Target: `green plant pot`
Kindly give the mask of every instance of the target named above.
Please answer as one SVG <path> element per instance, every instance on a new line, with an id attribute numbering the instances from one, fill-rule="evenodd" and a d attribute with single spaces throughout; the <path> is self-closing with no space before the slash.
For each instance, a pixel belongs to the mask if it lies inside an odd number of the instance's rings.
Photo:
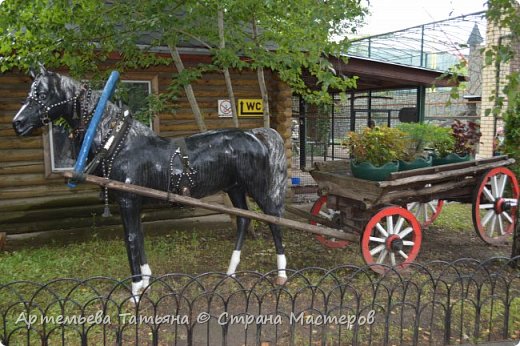
<path id="1" fill-rule="evenodd" d="M 440 157 L 432 156 L 433 163 L 432 161 L 433 166 L 463 162 L 471 160 L 471 156 L 468 154 L 461 156 L 457 154 L 453 153 L 451 153 L 443 157 Z"/>
<path id="2" fill-rule="evenodd" d="M 423 158 L 421 157 L 416 159 L 412 161 L 405 161 L 399 160 L 399 171 L 403 171 L 422 168 L 428 167 L 432 166 L 432 157 L 430 156 L 427 158 Z"/>
<path id="3" fill-rule="evenodd" d="M 387 163 L 382 166 L 375 166 L 368 162 L 360 162 L 358 163 L 354 160 L 350 160 L 351 170 L 354 177 L 374 181 L 379 181 L 386 180 L 392 172 L 397 172 L 399 167 L 399 161 L 391 162 Z"/>

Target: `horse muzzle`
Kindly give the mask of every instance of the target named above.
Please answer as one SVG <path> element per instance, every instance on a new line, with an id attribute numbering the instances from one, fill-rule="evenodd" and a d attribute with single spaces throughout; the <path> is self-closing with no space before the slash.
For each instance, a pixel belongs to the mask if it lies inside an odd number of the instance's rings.
<path id="1" fill-rule="evenodd" d="M 19 121 L 13 121 L 13 127 L 15 132 L 17 136 L 27 136 L 31 134 L 35 127 L 33 126 L 25 126 Z"/>
<path id="2" fill-rule="evenodd" d="M 26 114 L 28 110 L 27 108 L 27 104 L 24 104 L 22 107 L 14 117 L 12 122 L 13 128 L 15 132 L 18 136 L 26 136 L 31 134 L 36 127 L 37 126 L 30 121 L 30 117 Z"/>

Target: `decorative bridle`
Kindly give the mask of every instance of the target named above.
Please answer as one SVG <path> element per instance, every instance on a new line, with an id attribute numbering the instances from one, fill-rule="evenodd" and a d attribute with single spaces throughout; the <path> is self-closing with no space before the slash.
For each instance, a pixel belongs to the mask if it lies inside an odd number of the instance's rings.
<path id="1" fill-rule="evenodd" d="M 43 101 L 48 97 L 45 94 L 45 98 L 41 99 L 38 97 L 37 88 L 40 82 L 37 76 L 37 82 L 33 83 L 30 94 L 28 95 L 27 99 L 36 103 L 40 108 L 40 120 L 43 126 L 47 125 L 52 121 L 49 117 L 49 113 L 53 108 L 67 104 L 73 102 L 75 103 L 81 96 L 82 91 L 86 89 L 82 88 L 80 91 L 72 97 L 68 99 L 50 105 L 46 105 Z"/>

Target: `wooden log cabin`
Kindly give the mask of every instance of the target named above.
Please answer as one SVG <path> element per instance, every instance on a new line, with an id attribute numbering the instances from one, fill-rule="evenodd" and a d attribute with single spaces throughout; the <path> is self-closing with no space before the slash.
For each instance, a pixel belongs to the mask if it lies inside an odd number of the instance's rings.
<path id="1" fill-rule="evenodd" d="M 73 189 L 67 187 L 62 176 L 56 170 L 53 160 L 51 131 L 47 128 L 40 130 L 29 137 L 16 137 L 11 122 L 30 89 L 31 78 L 24 73 L 13 71 L 0 74 L 0 232 L 9 235 L 36 232 L 59 231 L 87 231 L 95 227 L 99 229 L 122 229 L 116 205 L 111 206 L 113 216 L 102 218 L 103 204 L 100 198 L 100 189 L 95 186 L 83 184 Z M 223 73 L 210 73 L 193 83 L 194 92 L 204 117 L 208 130 L 233 126 L 231 118 L 223 118 L 218 115 L 218 100 L 228 99 Z M 291 137 L 292 90 L 267 70 L 266 79 L 270 100 L 271 124 L 285 139 L 288 157 L 291 157 Z M 162 136 L 169 137 L 185 136 L 199 131 L 187 99 L 182 94 L 170 110 L 157 114 L 153 122 L 153 129 Z M 156 66 L 143 70 L 121 71 L 121 82 L 145 83 L 152 93 L 162 93 L 166 91 L 176 70 L 173 64 L 169 66 Z M 252 71 L 233 71 L 231 76 L 236 99 L 261 99 L 261 95 L 256 72 Z M 204 210 L 160 208 L 146 211 L 142 215 L 144 223 L 155 221 L 189 217 L 210 214 Z M 207 55 L 184 53 L 181 58 L 187 68 L 210 59 Z M 263 117 L 240 117 L 240 128 L 263 127 Z M 217 197 L 216 202 L 222 202 Z"/>
<path id="2" fill-rule="evenodd" d="M 11 124 L 13 117 L 20 107 L 20 102 L 26 98 L 31 82 L 28 76 L 20 72 L 10 71 L 0 75 L 0 245 L 3 241 L 1 235 L 56 231 L 88 231 L 95 227 L 100 230 L 122 228 L 116 206 L 112 207 L 113 216 L 105 218 L 101 217 L 103 210 L 99 187 L 83 185 L 69 190 L 60 174 L 55 173 L 51 136 L 54 132 L 46 128 L 30 137 L 21 138 L 16 136 Z M 349 62 L 330 57 L 335 70 L 345 76 L 357 76 L 357 89 L 350 92 L 350 100 L 354 99 L 356 93 L 378 90 L 404 89 L 417 88 L 417 111 L 424 114 L 424 102 L 425 88 L 435 85 L 439 87 L 453 86 L 457 82 L 438 71 L 357 57 L 349 57 Z M 271 127 L 277 130 L 284 138 L 289 167 L 292 155 L 291 131 L 292 105 L 292 90 L 273 73 L 265 71 L 269 97 L 271 120 Z M 208 129 L 232 127 L 232 119 L 218 116 L 218 100 L 228 99 L 223 73 L 208 73 L 192 84 L 195 95 L 205 119 Z M 199 131 L 186 96 L 181 94 L 169 110 L 156 115 L 153 122 L 153 129 L 162 136 L 169 137 L 185 136 Z M 149 93 L 165 93 L 176 71 L 173 65 L 153 67 L 143 70 L 121 71 L 121 82 L 139 83 L 148 85 Z M 261 99 L 256 71 L 232 71 L 231 77 L 236 99 Z M 145 225 L 156 220 L 151 228 L 168 227 L 168 220 L 209 214 L 202 210 L 164 208 L 145 211 L 142 217 Z M 186 68 L 208 61 L 210 56 L 190 49 L 181 51 L 181 56 Z M 241 117 L 240 128 L 253 128 L 263 126 L 263 117 Z M 310 89 L 317 87 L 315 78 L 303 75 Z M 221 196 L 215 202 L 223 202 Z M 356 119 L 353 112 L 350 119 Z M 107 70 L 112 68 L 108 63 Z"/>

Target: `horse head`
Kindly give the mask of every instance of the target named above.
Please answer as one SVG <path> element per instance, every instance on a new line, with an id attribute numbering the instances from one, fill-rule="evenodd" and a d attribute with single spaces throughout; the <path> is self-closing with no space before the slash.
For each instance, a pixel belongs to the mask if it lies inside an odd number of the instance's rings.
<path id="1" fill-rule="evenodd" d="M 46 70 L 43 66 L 40 66 L 38 73 L 31 69 L 31 76 L 33 80 L 28 96 L 23 103 L 21 108 L 14 117 L 12 124 L 17 135 L 22 136 L 29 135 L 33 130 L 46 125 L 50 122 L 62 117 L 69 121 L 71 120 L 80 95 L 77 87 L 71 79 Z"/>

